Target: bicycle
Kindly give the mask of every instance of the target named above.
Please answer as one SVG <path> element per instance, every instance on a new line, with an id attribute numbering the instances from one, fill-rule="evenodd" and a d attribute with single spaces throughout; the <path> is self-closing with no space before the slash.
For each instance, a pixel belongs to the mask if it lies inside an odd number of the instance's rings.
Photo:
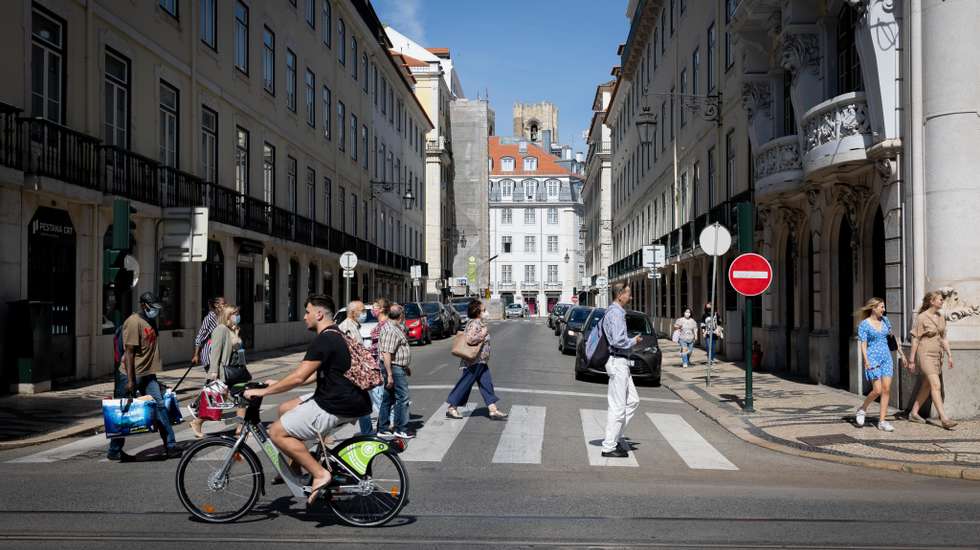
<path id="1" fill-rule="evenodd" d="M 265 384 L 249 383 L 235 386 L 230 392 L 237 405 L 246 407 L 241 434 L 236 437 L 212 436 L 196 443 L 185 451 L 176 471 L 176 488 L 182 504 L 194 516 L 208 523 L 230 523 L 246 515 L 255 505 L 260 495 L 265 495 L 265 476 L 257 453 L 246 442 L 252 436 L 294 497 L 305 500 L 311 493 L 308 476 L 294 473 L 288 466 L 286 458 L 273 443 L 259 417 L 262 398 L 246 399 L 241 395 L 248 388 L 263 388 Z M 320 496 L 344 524 L 360 527 L 381 526 L 397 516 L 407 502 L 409 482 L 405 469 L 398 455 L 406 446 L 401 439 L 386 440 L 373 436 L 355 436 L 344 440 L 330 449 L 322 439 L 310 451 L 324 467 L 331 471 L 332 479 Z"/>

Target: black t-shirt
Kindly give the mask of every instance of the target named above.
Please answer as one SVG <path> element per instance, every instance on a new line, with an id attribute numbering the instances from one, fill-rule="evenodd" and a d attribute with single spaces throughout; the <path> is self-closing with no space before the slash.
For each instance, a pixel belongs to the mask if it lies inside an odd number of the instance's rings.
<path id="1" fill-rule="evenodd" d="M 336 330 L 328 329 L 317 335 L 308 348 L 304 361 L 319 361 L 320 365 L 317 370 L 316 387 L 313 398 L 318 405 L 327 412 L 340 417 L 359 417 L 370 413 L 372 409 L 371 401 L 368 393 L 355 385 L 344 376 L 351 365 L 351 359 L 345 340 Z"/>

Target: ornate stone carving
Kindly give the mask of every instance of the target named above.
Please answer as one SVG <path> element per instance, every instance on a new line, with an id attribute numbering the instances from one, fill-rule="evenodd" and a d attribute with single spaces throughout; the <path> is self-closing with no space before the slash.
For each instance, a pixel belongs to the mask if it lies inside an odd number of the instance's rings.
<path id="1" fill-rule="evenodd" d="M 798 141 L 795 136 L 790 136 L 794 139 L 780 139 L 763 146 L 759 153 L 755 155 L 754 166 L 756 181 L 761 180 L 777 173 L 798 170 L 802 170 L 802 164 Z"/>
<path id="2" fill-rule="evenodd" d="M 944 304 L 943 311 L 947 320 L 951 322 L 956 322 L 966 317 L 975 316 L 980 315 L 980 305 L 969 305 L 960 301 L 957 290 L 951 287 L 943 287 L 938 290 L 944 299 Z"/>
<path id="3" fill-rule="evenodd" d="M 805 70 L 819 77 L 821 57 L 817 33 L 800 32 L 796 33 L 786 32 L 783 36 L 781 66 L 792 73 L 794 82 L 800 73 Z"/>
<path id="4" fill-rule="evenodd" d="M 743 107 L 747 114 L 750 124 L 758 112 L 764 112 L 767 118 L 771 118 L 771 108 L 772 98 L 770 82 L 768 80 L 762 81 L 759 80 L 743 82 L 741 96 Z"/>
<path id="5" fill-rule="evenodd" d="M 876 170 L 880 178 L 887 183 L 894 172 L 894 165 L 896 160 L 892 158 L 880 158 L 875 163 Z"/>
<path id="6" fill-rule="evenodd" d="M 834 186 L 834 192 L 837 199 L 837 203 L 845 209 L 845 214 L 850 225 L 854 236 L 858 235 L 858 216 L 860 207 L 869 193 L 867 188 L 854 186 L 844 183 L 836 183 Z"/>
<path id="7" fill-rule="evenodd" d="M 804 133 L 804 147 L 803 154 L 805 155 L 815 148 L 824 144 L 840 140 L 853 135 L 871 134 L 871 129 L 866 100 L 862 98 L 856 98 L 847 101 L 831 105 L 825 110 L 810 115 L 803 123 Z"/>
<path id="8" fill-rule="evenodd" d="M 779 210 L 782 221 L 787 227 L 791 238 L 795 241 L 797 238 L 799 229 L 805 220 L 805 215 L 803 211 L 797 208 L 789 206 L 781 206 Z"/>

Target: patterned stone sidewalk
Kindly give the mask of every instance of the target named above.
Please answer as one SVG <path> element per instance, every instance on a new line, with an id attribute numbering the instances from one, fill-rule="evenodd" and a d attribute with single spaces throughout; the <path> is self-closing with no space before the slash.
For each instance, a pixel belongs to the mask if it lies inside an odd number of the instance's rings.
<path id="1" fill-rule="evenodd" d="M 945 430 L 937 425 L 909 423 L 897 409 L 890 407 L 886 418 L 895 426 L 895 432 L 877 430 L 878 404 L 871 405 L 864 428 L 857 427 L 853 415 L 864 398 L 842 390 L 808 382 L 788 379 L 766 372 L 753 373 L 754 413 L 744 413 L 745 373 L 738 365 L 723 360 L 714 364 L 711 386 L 706 385 L 706 353 L 696 348 L 693 358 L 694 367 L 682 368 L 677 345 L 668 340 L 660 342 L 664 352 L 663 382 L 678 395 L 742 439 L 775 450 L 807 457 L 878 468 L 939 476 L 980 480 L 980 420 L 961 421 L 953 430 Z"/>

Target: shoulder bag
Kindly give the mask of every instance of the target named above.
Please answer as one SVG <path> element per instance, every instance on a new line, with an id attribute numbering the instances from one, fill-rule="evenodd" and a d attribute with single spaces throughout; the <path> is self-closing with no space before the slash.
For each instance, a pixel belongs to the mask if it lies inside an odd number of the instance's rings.
<path id="1" fill-rule="evenodd" d="M 478 357 L 483 344 L 469 345 L 466 339 L 466 330 L 455 337 L 451 352 L 455 356 L 460 358 L 468 362 L 472 362 Z"/>

